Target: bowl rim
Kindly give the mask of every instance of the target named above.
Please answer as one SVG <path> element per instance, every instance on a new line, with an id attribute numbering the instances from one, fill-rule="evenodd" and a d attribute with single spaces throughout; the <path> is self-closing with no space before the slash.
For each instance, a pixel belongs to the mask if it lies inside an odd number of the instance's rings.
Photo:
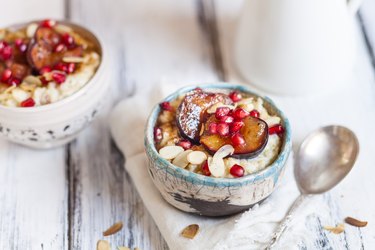
<path id="1" fill-rule="evenodd" d="M 263 169 L 252 174 L 250 174 L 240 178 L 230 178 L 222 177 L 220 178 L 207 176 L 195 173 L 179 167 L 160 157 L 155 147 L 153 139 L 154 122 L 155 122 L 160 110 L 159 104 L 156 104 L 153 108 L 146 124 L 145 131 L 144 144 L 146 152 L 151 160 L 166 166 L 163 170 L 165 170 L 171 174 L 177 174 L 183 179 L 192 183 L 205 185 L 222 187 L 233 186 L 240 186 L 252 183 L 258 180 L 262 180 L 273 175 L 286 165 L 285 164 L 291 150 L 291 127 L 288 119 L 280 109 L 275 104 L 271 99 L 266 96 L 263 96 L 250 90 L 245 86 L 232 84 L 224 82 L 218 82 L 220 83 L 199 84 L 183 87 L 174 92 L 162 100 L 161 102 L 174 100 L 176 97 L 186 93 L 191 90 L 197 87 L 204 89 L 229 89 L 247 93 L 261 98 L 272 106 L 281 119 L 285 130 L 280 153 L 279 154 L 272 164 Z"/>
<path id="2" fill-rule="evenodd" d="M 100 63 L 93 76 L 86 82 L 84 86 L 74 93 L 68 96 L 63 99 L 56 102 L 50 104 L 32 107 L 25 108 L 15 107 L 11 107 L 0 105 L 0 112 L 2 111 L 6 112 L 8 111 L 12 112 L 27 113 L 48 111 L 59 107 L 64 105 L 69 102 L 73 101 L 84 94 L 91 87 L 92 83 L 96 81 L 104 70 L 104 66 L 103 65 L 108 56 L 104 52 L 104 44 L 102 40 L 92 31 L 76 23 L 66 20 L 56 19 L 52 19 L 59 24 L 62 24 L 70 27 L 74 29 L 77 29 L 93 37 L 94 39 L 94 43 L 98 45 L 99 52 L 100 56 Z M 14 24 L 6 27 L 10 29 L 23 27 L 33 23 L 38 23 L 44 20 L 42 19 L 37 19 L 31 21 Z"/>

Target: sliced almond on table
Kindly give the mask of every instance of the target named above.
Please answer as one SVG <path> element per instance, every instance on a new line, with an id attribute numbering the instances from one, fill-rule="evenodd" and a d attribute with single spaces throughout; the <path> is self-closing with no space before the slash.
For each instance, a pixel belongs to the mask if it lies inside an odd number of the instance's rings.
<path id="1" fill-rule="evenodd" d="M 129 247 L 119 246 L 116 248 L 119 250 L 130 250 L 130 248 Z"/>
<path id="2" fill-rule="evenodd" d="M 187 160 L 192 164 L 198 165 L 203 163 L 207 158 L 207 156 L 204 152 L 200 151 L 193 151 L 187 155 Z"/>
<path id="3" fill-rule="evenodd" d="M 122 222 L 118 222 L 114 224 L 113 225 L 103 232 L 103 236 L 108 236 L 116 233 L 122 229 L 123 225 L 123 223 Z"/>
<path id="4" fill-rule="evenodd" d="M 339 234 L 343 232 L 344 232 L 345 228 L 344 224 L 341 223 L 339 224 L 335 227 L 329 226 L 324 226 L 323 228 L 335 234 Z"/>
<path id="5" fill-rule="evenodd" d="M 181 236 L 185 237 L 186 238 L 193 239 L 199 231 L 199 225 L 195 224 L 191 224 L 193 225 L 190 225 L 183 229 L 182 233 L 181 231 Z"/>
<path id="6" fill-rule="evenodd" d="M 71 56 L 69 57 L 63 57 L 62 61 L 68 63 L 80 63 L 84 62 L 84 58 L 82 57 L 75 57 Z"/>
<path id="7" fill-rule="evenodd" d="M 171 160 L 177 157 L 180 153 L 184 151 L 184 149 L 182 147 L 173 145 L 174 146 L 166 146 L 160 149 L 159 152 L 160 156 L 165 159 L 170 160 Z"/>
<path id="8" fill-rule="evenodd" d="M 95 249 L 100 250 L 111 250 L 111 248 L 109 242 L 105 240 L 99 240 L 97 243 L 97 248 Z"/>
<path id="9" fill-rule="evenodd" d="M 363 227 L 367 226 L 368 222 L 366 221 L 361 221 L 352 217 L 346 217 L 345 220 L 346 223 L 353 226 L 359 227 Z"/>
<path id="10" fill-rule="evenodd" d="M 186 168 L 188 166 L 189 162 L 187 158 L 188 155 L 192 152 L 194 152 L 191 150 L 186 150 L 177 155 L 171 163 L 177 166 L 182 168 Z"/>

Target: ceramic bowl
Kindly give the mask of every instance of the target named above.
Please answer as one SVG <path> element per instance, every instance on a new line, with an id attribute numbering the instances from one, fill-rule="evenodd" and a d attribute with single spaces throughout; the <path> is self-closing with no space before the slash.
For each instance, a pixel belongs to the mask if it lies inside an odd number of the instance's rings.
<path id="1" fill-rule="evenodd" d="M 269 98 L 263 96 L 264 105 L 271 114 L 277 114 L 282 120 L 285 131 L 283 136 L 281 149 L 277 158 L 271 165 L 256 173 L 239 178 L 217 178 L 201 175 L 175 166 L 166 160 L 160 157 L 154 145 L 153 129 L 157 120 L 160 110 L 159 105 L 155 106 L 148 120 L 145 131 L 145 147 L 149 162 L 148 169 L 152 180 L 164 199 L 173 206 L 181 210 L 188 212 L 206 216 L 222 216 L 234 214 L 247 209 L 267 198 L 275 189 L 283 174 L 285 168 L 285 164 L 291 149 L 291 130 L 288 120 Z M 198 85 L 203 89 L 224 89 L 235 90 L 248 93 L 254 96 L 259 96 L 243 86 L 232 85 L 223 83 L 216 84 Z M 197 87 L 197 86 L 182 88 L 168 97 L 163 101 L 171 101 Z"/>
<path id="2" fill-rule="evenodd" d="M 93 42 L 97 49 L 101 57 L 101 62 L 94 76 L 79 90 L 73 94 L 55 103 L 28 108 L 8 107 L 0 105 L 0 136 L 10 141 L 34 148 L 49 148 L 59 146 L 67 143 L 73 140 L 92 120 L 97 115 L 98 111 L 102 105 L 102 100 L 107 99 L 109 82 L 106 75 L 107 55 L 103 48 L 103 44 L 99 40 L 92 32 L 78 25 L 63 21 L 58 22 L 71 27 L 89 40 Z M 27 23 L 11 26 L 15 28 L 19 28 L 28 24 Z"/>

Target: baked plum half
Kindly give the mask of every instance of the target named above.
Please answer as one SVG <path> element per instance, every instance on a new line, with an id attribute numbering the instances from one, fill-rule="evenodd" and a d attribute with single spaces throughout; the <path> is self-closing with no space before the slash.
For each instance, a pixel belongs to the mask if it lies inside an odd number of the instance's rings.
<path id="1" fill-rule="evenodd" d="M 176 118 L 176 122 L 181 136 L 195 143 L 199 143 L 201 127 L 206 115 L 206 109 L 215 104 L 220 102 L 224 104 L 231 104 L 232 100 L 227 95 L 220 93 L 214 93 L 204 92 L 202 89 L 198 88 L 187 93 L 177 109 Z"/>
<path id="2" fill-rule="evenodd" d="M 240 120 L 236 120 L 230 123 L 226 123 L 218 119 L 213 113 L 207 120 L 204 125 L 204 131 L 200 139 L 200 143 L 211 153 L 213 154 L 223 146 L 228 144 L 234 146 L 234 152 L 232 157 L 241 158 L 252 158 L 260 154 L 267 144 L 268 138 L 268 126 L 266 122 L 258 118 L 249 115 Z"/>

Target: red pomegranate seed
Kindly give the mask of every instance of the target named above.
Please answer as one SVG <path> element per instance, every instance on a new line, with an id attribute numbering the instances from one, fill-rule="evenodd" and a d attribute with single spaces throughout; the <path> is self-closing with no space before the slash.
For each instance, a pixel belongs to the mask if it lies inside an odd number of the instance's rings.
<path id="1" fill-rule="evenodd" d="M 178 146 L 180 146 L 186 150 L 191 148 L 192 145 L 190 141 L 186 140 L 180 140 L 178 144 Z"/>
<path id="2" fill-rule="evenodd" d="M 61 43 L 59 43 L 59 45 L 58 43 L 54 49 L 54 52 L 58 53 L 63 52 L 66 48 L 65 44 Z"/>
<path id="3" fill-rule="evenodd" d="M 52 71 L 52 68 L 48 66 L 46 66 L 42 67 L 39 71 L 39 74 L 42 75 L 46 73 L 48 73 Z"/>
<path id="4" fill-rule="evenodd" d="M 11 85 L 15 85 L 17 86 L 21 84 L 21 79 L 15 77 L 11 77 L 8 81 L 8 84 Z"/>
<path id="5" fill-rule="evenodd" d="M 76 67 L 75 63 L 68 63 L 67 68 L 67 73 L 70 74 L 74 72 L 75 71 L 75 67 Z"/>
<path id="6" fill-rule="evenodd" d="M 230 108 L 228 107 L 220 107 L 216 109 L 215 113 L 215 117 L 218 119 L 219 119 L 227 115 L 228 115 L 229 111 L 230 113 Z"/>
<path id="7" fill-rule="evenodd" d="M 224 116 L 220 118 L 220 121 L 226 123 L 230 124 L 231 123 L 235 120 L 234 119 L 232 116 Z"/>
<path id="8" fill-rule="evenodd" d="M 210 134 L 216 134 L 217 132 L 217 124 L 215 123 L 210 123 L 209 126 L 209 130 Z"/>
<path id="9" fill-rule="evenodd" d="M 202 171 L 205 176 L 210 176 L 211 174 L 208 166 L 208 162 L 207 160 L 203 163 L 202 167 Z"/>
<path id="10" fill-rule="evenodd" d="M 56 64 L 55 64 L 53 68 L 55 70 L 66 72 L 68 71 L 68 65 L 66 63 L 60 62 Z"/>
<path id="11" fill-rule="evenodd" d="M 20 106 L 23 107 L 31 107 L 35 106 L 35 101 L 31 98 L 29 98 L 20 103 Z"/>
<path id="12" fill-rule="evenodd" d="M 234 91 L 230 93 L 229 96 L 232 100 L 233 102 L 237 102 L 241 100 L 242 99 L 242 95 L 238 92 L 236 91 Z"/>
<path id="13" fill-rule="evenodd" d="M 21 38 L 17 38 L 14 43 L 15 43 L 16 47 L 18 47 L 18 48 L 23 44 L 23 40 Z"/>
<path id="14" fill-rule="evenodd" d="M 1 78 L 1 82 L 5 83 L 9 81 L 8 80 L 11 78 L 12 74 L 12 71 L 9 69 L 5 69 L 2 74 Z"/>
<path id="15" fill-rule="evenodd" d="M 8 46 L 7 46 L 3 48 L 1 53 L 1 57 L 3 60 L 7 60 L 11 58 L 13 53 L 13 51 L 12 47 Z"/>
<path id="16" fill-rule="evenodd" d="M 233 133 L 237 132 L 244 126 L 244 122 L 242 121 L 234 121 L 230 126 L 230 132 Z"/>
<path id="17" fill-rule="evenodd" d="M 249 114 L 250 113 L 245 110 L 241 108 L 236 108 L 238 109 L 235 109 L 233 113 L 233 117 L 236 119 L 240 119 L 239 120 L 243 119 L 249 115 Z"/>
<path id="18" fill-rule="evenodd" d="M 161 128 L 157 127 L 155 127 L 154 130 L 154 140 L 157 142 L 161 141 L 163 137 Z"/>
<path id="19" fill-rule="evenodd" d="M 244 172 L 245 172 L 243 167 L 237 164 L 236 164 L 232 166 L 230 170 L 230 174 L 235 177 L 240 177 L 244 176 Z"/>
<path id="20" fill-rule="evenodd" d="M 227 136 L 229 133 L 229 125 L 226 123 L 219 123 L 217 126 L 217 133 L 222 136 Z"/>
<path id="21" fill-rule="evenodd" d="M 278 125 L 275 125 L 269 128 L 269 133 L 270 135 L 275 134 L 280 134 L 284 133 L 284 130 L 283 125 L 282 127 L 279 123 Z"/>
<path id="22" fill-rule="evenodd" d="M 0 54 L 4 48 L 8 46 L 8 43 L 4 41 L 0 41 Z"/>
<path id="23" fill-rule="evenodd" d="M 256 110 L 255 109 L 250 112 L 250 116 L 257 118 L 261 117 L 260 116 L 260 113 Z"/>
<path id="24" fill-rule="evenodd" d="M 245 144 L 246 143 L 245 140 L 241 134 L 237 133 L 235 134 L 231 137 L 231 139 L 232 145 L 236 147 L 236 146 L 240 146 Z"/>
<path id="25" fill-rule="evenodd" d="M 73 37 L 68 33 L 64 33 L 62 36 L 62 42 L 69 48 L 70 48 L 75 45 L 75 42 Z"/>
<path id="26" fill-rule="evenodd" d="M 49 82 L 50 81 L 46 81 L 48 80 L 43 76 L 41 77 L 40 78 L 40 79 L 43 85 L 47 85 Z"/>
<path id="27" fill-rule="evenodd" d="M 169 102 L 162 102 L 161 104 L 160 102 L 160 106 L 163 110 L 172 111 L 173 109 L 173 108 L 170 104 Z"/>
<path id="28" fill-rule="evenodd" d="M 65 73 L 55 72 L 52 73 L 52 78 L 57 84 L 61 84 L 65 82 L 66 78 L 66 77 Z"/>
<path id="29" fill-rule="evenodd" d="M 26 52 L 28 47 L 27 44 L 21 44 L 19 48 L 19 51 L 23 53 L 25 53 Z"/>
<path id="30" fill-rule="evenodd" d="M 40 26 L 43 27 L 48 28 L 52 28 L 56 23 L 56 21 L 50 19 L 46 19 L 46 20 L 41 21 Z"/>

